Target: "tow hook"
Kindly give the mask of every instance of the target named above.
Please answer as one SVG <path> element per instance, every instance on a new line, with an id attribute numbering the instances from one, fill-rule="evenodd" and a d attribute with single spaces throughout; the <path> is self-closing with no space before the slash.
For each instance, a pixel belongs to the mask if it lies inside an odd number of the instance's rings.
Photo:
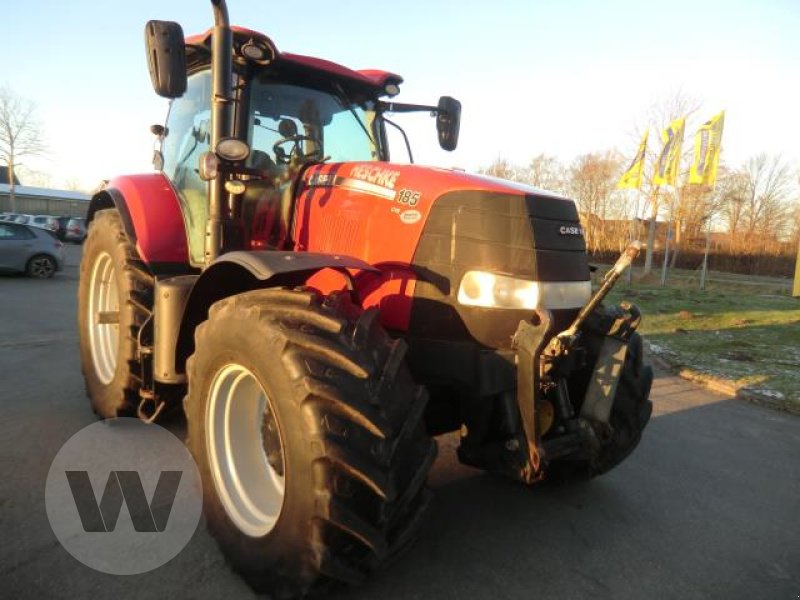
<path id="1" fill-rule="evenodd" d="M 163 410 L 166 404 L 163 400 L 158 400 L 152 392 L 148 390 L 140 390 L 140 395 L 141 399 L 137 409 L 137 417 L 142 421 L 149 424 L 154 422 L 159 416 Z"/>

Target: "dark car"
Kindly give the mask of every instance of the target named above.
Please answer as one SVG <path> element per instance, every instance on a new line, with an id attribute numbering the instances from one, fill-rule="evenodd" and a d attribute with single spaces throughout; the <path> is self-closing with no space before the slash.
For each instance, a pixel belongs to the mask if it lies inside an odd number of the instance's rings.
<path id="1" fill-rule="evenodd" d="M 0 222 L 0 271 L 13 272 L 26 272 L 30 277 L 43 278 L 48 278 L 53 276 L 55 272 L 63 269 L 64 259 L 64 251 L 62 242 L 58 240 L 53 232 L 42 228 L 14 223 Z"/>
<path id="2" fill-rule="evenodd" d="M 57 236 L 61 241 L 65 241 L 66 229 L 69 222 L 73 217 L 65 216 L 59 216 L 58 219 L 59 224 L 59 228 L 57 232 Z"/>

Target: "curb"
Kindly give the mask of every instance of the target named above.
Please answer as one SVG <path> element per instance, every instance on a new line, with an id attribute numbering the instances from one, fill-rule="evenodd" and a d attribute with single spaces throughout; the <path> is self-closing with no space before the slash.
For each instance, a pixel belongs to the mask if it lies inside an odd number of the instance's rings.
<path id="1" fill-rule="evenodd" d="M 702 386 L 711 391 L 724 395 L 747 401 L 760 406 L 789 413 L 800 417 L 800 404 L 783 397 L 779 397 L 761 390 L 737 385 L 731 381 L 695 371 L 663 355 L 655 354 L 650 347 L 649 341 L 644 340 L 651 360 L 666 370 L 688 381 Z"/>

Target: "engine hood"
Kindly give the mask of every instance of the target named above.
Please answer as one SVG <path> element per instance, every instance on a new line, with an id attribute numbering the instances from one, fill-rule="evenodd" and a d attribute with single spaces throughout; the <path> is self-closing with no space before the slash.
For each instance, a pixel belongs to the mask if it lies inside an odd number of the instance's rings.
<path id="1" fill-rule="evenodd" d="M 352 162 L 316 165 L 306 170 L 302 183 L 307 186 L 341 187 L 389 199 L 398 199 L 401 204 L 408 204 L 416 208 L 427 207 L 438 197 L 449 192 L 462 191 L 488 192 L 518 196 L 533 196 L 566 199 L 554 193 L 522 184 L 488 176 L 469 173 L 460 170 L 405 164 L 378 162 Z"/>

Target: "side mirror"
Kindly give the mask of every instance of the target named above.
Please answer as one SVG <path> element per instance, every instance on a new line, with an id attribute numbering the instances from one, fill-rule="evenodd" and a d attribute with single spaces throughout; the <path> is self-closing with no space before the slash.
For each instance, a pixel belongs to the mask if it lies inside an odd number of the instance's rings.
<path id="1" fill-rule="evenodd" d="M 185 49 L 185 42 L 182 28 L 178 23 L 166 21 L 149 21 L 145 28 L 145 38 L 150 76 L 154 90 L 158 95 L 168 98 L 177 98 L 183 95 L 186 90 L 187 84 Z"/>
<path id="2" fill-rule="evenodd" d="M 447 96 L 443 96 L 439 99 L 436 123 L 439 141 L 441 148 L 448 151 L 452 151 L 456 148 L 458 141 L 460 126 L 461 104 L 458 100 Z"/>

